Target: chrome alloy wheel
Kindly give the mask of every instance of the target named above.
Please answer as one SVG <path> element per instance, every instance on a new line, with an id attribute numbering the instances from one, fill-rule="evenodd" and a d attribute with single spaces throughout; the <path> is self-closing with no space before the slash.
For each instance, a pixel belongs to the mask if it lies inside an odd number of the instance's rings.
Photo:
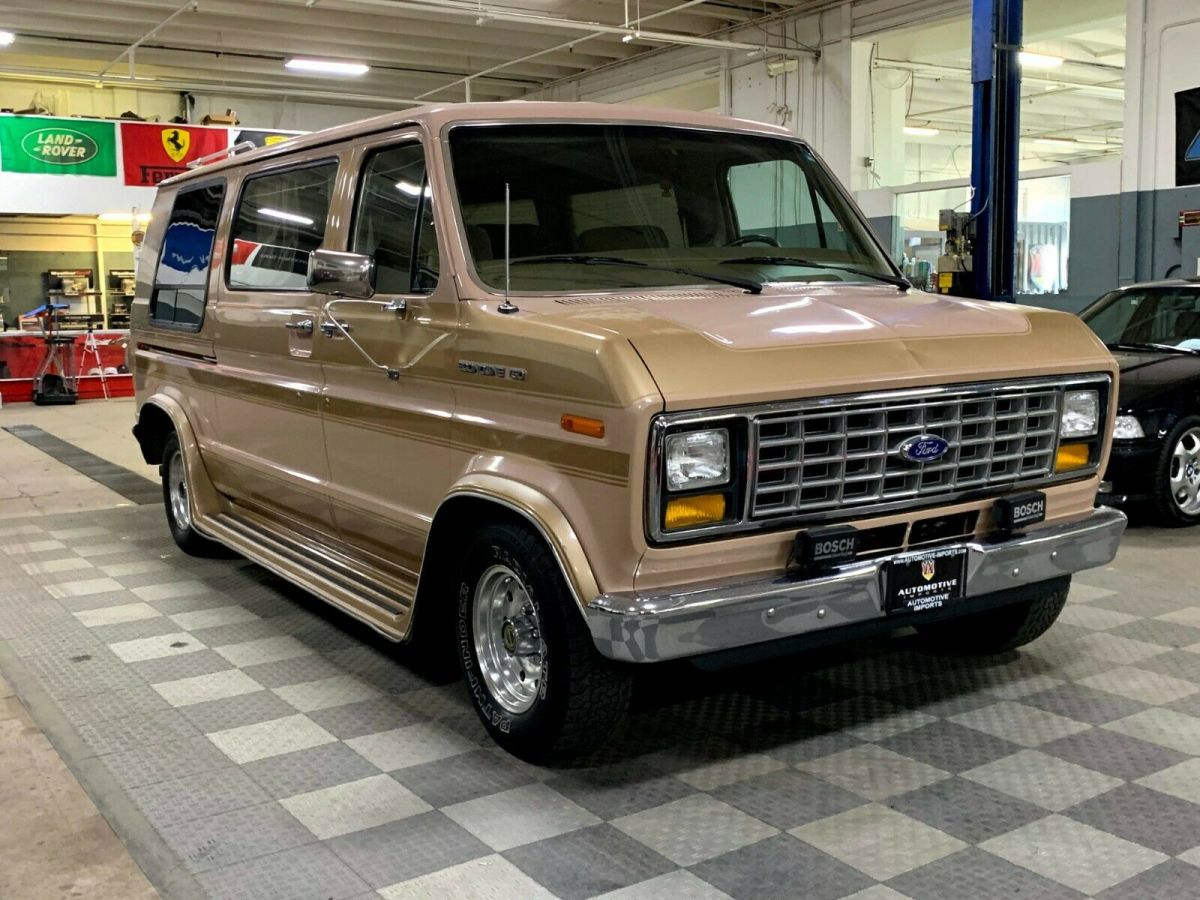
<path id="1" fill-rule="evenodd" d="M 537 699 L 542 679 L 546 649 L 537 612 L 521 579 L 506 565 L 493 565 L 483 572 L 474 591 L 472 614 L 475 652 L 480 669 L 491 696 L 507 711 L 517 714 L 527 712 Z"/>
<path id="2" fill-rule="evenodd" d="M 184 462 L 181 450 L 176 449 L 168 460 L 166 473 L 168 489 L 168 495 L 173 519 L 178 527 L 183 531 L 191 528 L 191 514 Z"/>
<path id="3" fill-rule="evenodd" d="M 1172 498 L 1179 511 L 1188 516 L 1200 515 L 1200 427 L 1195 427 L 1184 432 L 1180 437 L 1173 451 L 1169 472 L 1169 487 Z"/>

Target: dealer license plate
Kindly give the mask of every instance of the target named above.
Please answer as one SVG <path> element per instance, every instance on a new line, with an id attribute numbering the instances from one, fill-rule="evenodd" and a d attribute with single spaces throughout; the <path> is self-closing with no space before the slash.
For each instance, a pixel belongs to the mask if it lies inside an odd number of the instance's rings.
<path id="1" fill-rule="evenodd" d="M 959 546 L 932 550 L 911 554 L 892 560 L 884 571 L 885 608 L 888 613 L 918 612 L 940 608 L 964 596 L 968 548 Z"/>

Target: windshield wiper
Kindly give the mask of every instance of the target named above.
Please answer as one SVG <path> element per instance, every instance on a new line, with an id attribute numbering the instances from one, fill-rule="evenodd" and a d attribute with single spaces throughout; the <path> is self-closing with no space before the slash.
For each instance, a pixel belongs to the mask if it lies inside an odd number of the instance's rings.
<path id="1" fill-rule="evenodd" d="M 1146 351 L 1146 350 L 1194 355 L 1199 354 L 1200 350 L 1180 347 L 1172 345 L 1147 342 L 1120 342 L 1105 343 L 1106 348 L 1113 350 Z"/>
<path id="2" fill-rule="evenodd" d="M 521 258 L 510 261 L 511 266 L 550 263 L 607 266 L 627 266 L 662 272 L 667 272 L 724 284 L 742 289 L 752 294 L 760 294 L 763 289 L 762 283 L 748 278 L 713 274 L 685 268 L 655 265 L 636 260 L 618 257 L 581 254 L 553 254 L 541 256 Z"/>
<path id="3" fill-rule="evenodd" d="M 781 265 L 828 269 L 873 279 L 894 285 L 902 290 L 912 289 L 912 284 L 906 278 L 835 264 L 820 262 L 799 257 L 761 255 L 723 260 L 721 264 Z"/>

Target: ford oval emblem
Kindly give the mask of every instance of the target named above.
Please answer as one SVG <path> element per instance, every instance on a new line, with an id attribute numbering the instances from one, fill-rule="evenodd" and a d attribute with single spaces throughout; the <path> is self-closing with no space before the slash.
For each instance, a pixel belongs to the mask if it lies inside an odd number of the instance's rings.
<path id="1" fill-rule="evenodd" d="M 912 462 L 923 463 L 937 460 L 943 457 L 950 449 L 949 442 L 937 436 L 928 434 L 922 434 L 907 439 L 899 446 L 898 451 L 902 457 Z"/>

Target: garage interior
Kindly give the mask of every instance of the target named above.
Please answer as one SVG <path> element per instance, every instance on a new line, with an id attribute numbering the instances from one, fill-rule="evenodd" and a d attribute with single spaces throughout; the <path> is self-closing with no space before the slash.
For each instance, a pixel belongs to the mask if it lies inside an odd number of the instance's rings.
<path id="1" fill-rule="evenodd" d="M 243 557 L 200 559 L 181 554 L 165 525 L 160 477 L 129 432 L 137 414 L 126 354 L 132 292 L 155 186 L 126 178 L 15 172 L 0 158 L 0 799 L 0 897 L 25 898 L 661 898 L 1180 898 L 1200 897 L 1200 594 L 1195 585 L 1200 528 L 1168 527 L 1136 510 L 1113 563 L 1075 574 L 1067 605 L 1047 634 L 1021 649 L 983 658 L 931 655 L 911 630 L 729 666 L 704 660 L 661 663 L 636 683 L 632 713 L 601 749 L 565 765 L 537 766 L 510 755 L 490 739 L 463 685 L 298 587 Z M 0 125 L 21 117 L 219 129 L 221 144 L 274 141 L 419 105 L 491 101 L 579 100 L 714 113 L 781 126 L 811 143 L 852 196 L 898 267 L 916 286 L 936 290 L 947 241 L 938 217 L 972 205 L 972 15 L 989 0 L 599 0 L 306 0 L 13 0 L 0 10 Z M 1200 88 L 1200 23 L 1190 0 L 1025 0 L 1019 132 L 1012 136 L 1014 222 L 1006 256 L 1017 302 L 1075 313 L 1119 286 L 1200 275 L 1200 181 L 1180 181 L 1176 164 L 1177 96 Z M 48 314 L 75 341 L 76 404 L 34 405 Z M 286 68 L 292 58 L 352 61 L 368 71 L 332 76 Z"/>

